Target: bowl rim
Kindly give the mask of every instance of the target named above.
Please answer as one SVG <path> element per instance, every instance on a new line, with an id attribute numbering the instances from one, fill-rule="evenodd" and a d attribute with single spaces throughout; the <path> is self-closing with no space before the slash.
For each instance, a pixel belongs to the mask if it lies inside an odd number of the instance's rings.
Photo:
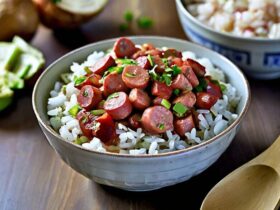
<path id="1" fill-rule="evenodd" d="M 251 93 L 249 83 L 243 72 L 233 63 L 228 59 L 222 55 L 218 53 L 200 45 L 182 39 L 174 38 L 163 36 L 126 36 L 127 38 L 132 39 L 159 39 L 163 41 L 171 41 L 178 42 L 184 44 L 188 43 L 193 45 L 197 48 L 215 54 L 221 59 L 226 61 L 229 64 L 236 68 L 234 70 L 239 74 L 240 78 L 245 85 L 248 95 L 247 99 L 240 113 L 235 121 L 228 127 L 220 133 L 212 138 L 197 145 L 192 146 L 181 150 L 177 150 L 163 153 L 155 154 L 146 154 L 138 155 L 122 154 L 110 152 L 101 152 L 88 149 L 69 141 L 64 139 L 49 125 L 43 121 L 39 112 L 36 105 L 36 97 L 38 94 L 38 87 L 43 80 L 45 75 L 58 63 L 65 58 L 70 55 L 78 52 L 98 44 L 104 44 L 108 42 L 113 42 L 120 37 L 117 37 L 96 42 L 91 43 L 71 51 L 62 56 L 53 62 L 45 69 L 36 82 L 33 90 L 32 97 L 32 104 L 33 110 L 38 121 L 47 131 L 61 141 L 65 143 L 73 146 L 83 151 L 93 153 L 97 155 L 103 155 L 112 157 L 133 158 L 156 158 L 167 157 L 184 153 L 187 153 L 208 145 L 212 143 L 221 137 L 230 132 L 233 128 L 239 124 L 244 117 L 248 110 L 251 100 Z"/>
<path id="2" fill-rule="evenodd" d="M 200 27 L 207 31 L 216 34 L 214 35 L 222 36 L 240 41 L 240 40 L 250 42 L 258 42 L 265 43 L 269 42 L 269 43 L 273 42 L 278 43 L 280 42 L 280 38 L 273 39 L 269 38 L 259 37 L 245 37 L 234 35 L 230 33 L 223 32 L 215 30 L 212 28 L 201 22 L 192 15 L 185 7 L 182 2 L 182 0 L 176 0 L 176 3 L 178 7 L 183 13 L 186 17 Z"/>

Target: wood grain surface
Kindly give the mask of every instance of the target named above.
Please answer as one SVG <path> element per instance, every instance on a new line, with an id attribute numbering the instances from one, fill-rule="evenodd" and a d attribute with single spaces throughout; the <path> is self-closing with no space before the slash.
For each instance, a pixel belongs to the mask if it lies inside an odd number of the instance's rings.
<path id="1" fill-rule="evenodd" d="M 238 133 L 229 148 L 216 163 L 203 173 L 186 182 L 156 191 L 141 193 L 132 193 L 98 185 L 74 171 L 63 162 L 50 146 L 40 129 L 33 113 L 31 102 L 32 87 L 17 94 L 14 105 L 0 115 L 0 210 L 55 210 L 68 209 L 72 210 L 107 209 L 130 210 L 155 209 L 187 209 L 194 210 L 198 209 L 205 195 L 220 179 L 239 166 L 257 155 L 269 146 L 280 133 L 280 80 L 266 81 L 257 81 L 249 78 L 252 94 L 251 105 Z M 46 57 L 48 65 L 67 52 L 85 44 L 108 38 L 127 35 L 160 35 L 187 39 L 180 24 L 177 14 L 174 1 L 170 0 L 117 0 L 111 0 L 105 10 L 96 18 L 76 31 L 54 32 L 41 25 L 31 44 L 42 50 Z M 148 30 L 139 29 L 134 24 L 130 30 L 122 33 L 119 30 L 119 24 L 123 21 L 122 14 L 127 9 L 131 9 L 138 15 L 146 15 L 154 18 L 154 27 Z"/>

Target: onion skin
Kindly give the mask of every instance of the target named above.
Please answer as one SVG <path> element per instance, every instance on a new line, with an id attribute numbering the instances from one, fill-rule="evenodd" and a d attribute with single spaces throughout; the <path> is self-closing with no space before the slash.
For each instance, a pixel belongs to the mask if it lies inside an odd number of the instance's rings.
<path id="1" fill-rule="evenodd" d="M 46 26 L 53 29 L 71 29 L 79 27 L 80 25 L 89 21 L 95 16 L 100 13 L 102 9 L 91 14 L 78 14 L 72 13 L 62 9 L 57 6 L 50 0 L 33 0 L 33 2 L 36 6 L 39 13 L 39 16 L 42 23 Z"/>
<path id="2" fill-rule="evenodd" d="M 39 24 L 39 19 L 37 11 L 31 0 L 0 0 L 0 41 L 11 40 L 15 34 L 27 40 L 31 39 L 35 33 Z"/>

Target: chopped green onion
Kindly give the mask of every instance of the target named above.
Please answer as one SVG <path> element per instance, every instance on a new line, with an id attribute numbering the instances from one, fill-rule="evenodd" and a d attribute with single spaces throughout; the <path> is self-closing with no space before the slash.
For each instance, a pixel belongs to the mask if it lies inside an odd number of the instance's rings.
<path id="1" fill-rule="evenodd" d="M 88 93 L 87 90 L 83 90 L 85 91 L 81 94 L 85 97 L 88 97 Z"/>
<path id="2" fill-rule="evenodd" d="M 71 116 L 76 117 L 77 114 L 81 109 L 79 105 L 74 105 L 73 107 L 68 110 L 70 111 L 68 111 Z"/>
<path id="3" fill-rule="evenodd" d="M 88 142 L 89 140 L 86 136 L 82 136 L 78 138 L 74 141 L 75 144 L 82 145 L 84 143 Z"/>
<path id="4" fill-rule="evenodd" d="M 111 73 L 116 72 L 116 73 L 121 74 L 124 68 L 123 67 L 115 66 L 113 67 L 111 67 L 107 70 Z"/>
<path id="5" fill-rule="evenodd" d="M 69 73 L 62 73 L 64 74 L 60 74 L 62 75 L 60 76 L 62 81 L 66 84 L 70 83 L 71 82 L 70 75 Z"/>
<path id="6" fill-rule="evenodd" d="M 181 103 L 180 102 L 176 103 L 173 107 L 173 109 L 178 115 L 179 116 L 183 116 L 188 110 L 188 108 L 184 105 Z"/>
<path id="7" fill-rule="evenodd" d="M 164 99 L 162 99 L 161 104 L 162 105 L 167 109 L 170 109 L 171 105 L 171 104 L 168 100 Z"/>
<path id="8" fill-rule="evenodd" d="M 160 123 L 158 127 L 161 131 L 162 130 L 166 127 L 165 126 L 162 122 L 161 125 Z"/>
<path id="9" fill-rule="evenodd" d="M 227 90 L 227 88 L 225 84 L 219 83 L 220 88 L 223 93 Z"/>
<path id="10" fill-rule="evenodd" d="M 207 83 L 205 79 L 203 78 L 199 78 L 199 85 L 198 85 L 194 88 L 196 92 L 201 92 L 206 89 L 207 85 Z"/>
<path id="11" fill-rule="evenodd" d="M 153 21 L 150 17 L 142 16 L 143 17 L 139 17 L 137 21 L 139 27 L 144 29 L 148 29 L 149 28 L 153 25 Z"/>
<path id="12" fill-rule="evenodd" d="M 85 70 L 87 74 L 91 74 L 93 72 L 89 69 L 91 68 L 87 66 L 85 66 L 84 69 Z"/>
<path id="13" fill-rule="evenodd" d="M 74 81 L 74 85 L 77 86 L 83 83 L 86 79 L 86 77 L 84 76 L 80 76 L 82 77 L 77 77 Z"/>
<path id="14" fill-rule="evenodd" d="M 126 23 L 121 23 L 119 26 L 119 30 L 122 32 L 126 31 L 129 27 L 130 26 Z"/>
<path id="15" fill-rule="evenodd" d="M 126 10 L 124 14 L 124 18 L 127 22 L 131 22 L 133 20 L 134 16 L 132 12 L 133 11 L 128 10 L 127 11 Z"/>
<path id="16" fill-rule="evenodd" d="M 172 81 L 172 77 L 171 74 L 163 73 L 161 77 L 160 76 L 160 81 L 163 82 L 165 82 L 167 86 L 170 86 Z"/>
<path id="17" fill-rule="evenodd" d="M 173 72 L 173 76 L 175 76 L 181 73 L 181 68 L 177 67 L 179 66 L 174 65 L 172 68 Z"/>
<path id="18" fill-rule="evenodd" d="M 149 54 L 147 57 L 148 60 L 151 66 L 154 66 L 153 60 L 151 55 Z"/>
<path id="19" fill-rule="evenodd" d="M 180 93 L 180 90 L 178 89 L 174 89 L 173 92 L 177 97 Z"/>
<path id="20" fill-rule="evenodd" d="M 169 73 L 170 72 L 174 72 L 172 71 L 174 70 L 169 67 L 165 69 L 165 72 Z"/>
<path id="21" fill-rule="evenodd" d="M 97 116 L 101 115 L 105 113 L 105 110 L 101 109 L 97 109 L 99 110 L 92 110 L 91 113 L 92 114 L 96 116 Z"/>
<path id="22" fill-rule="evenodd" d="M 136 74 L 134 73 L 127 73 L 129 72 L 125 73 L 125 76 L 131 78 L 136 77 Z"/>
<path id="23" fill-rule="evenodd" d="M 135 60 L 131 59 L 116 59 L 116 63 L 119 64 L 132 65 L 130 64 L 136 65 L 137 64 Z"/>
<path id="24" fill-rule="evenodd" d="M 159 80 L 159 76 L 155 71 L 155 67 L 156 69 L 157 65 L 155 65 L 152 70 L 149 71 L 149 74 L 153 80 Z"/>
<path id="25" fill-rule="evenodd" d="M 168 59 L 166 58 L 162 58 L 162 60 L 166 67 L 167 65 L 168 67 Z"/>
<path id="26" fill-rule="evenodd" d="M 119 95 L 119 93 L 117 91 L 116 93 L 112 93 L 112 94 L 108 96 L 107 100 L 109 100 L 113 98 L 117 98 Z"/>

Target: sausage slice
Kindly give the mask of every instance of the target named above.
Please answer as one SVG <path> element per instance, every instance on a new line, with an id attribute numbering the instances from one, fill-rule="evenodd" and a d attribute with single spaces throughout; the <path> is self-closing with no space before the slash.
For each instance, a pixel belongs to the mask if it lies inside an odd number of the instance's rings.
<path id="1" fill-rule="evenodd" d="M 182 72 L 184 75 L 189 81 L 192 85 L 193 87 L 197 87 L 195 86 L 199 85 L 199 81 L 197 77 L 193 71 L 191 67 L 192 66 L 187 65 L 183 65 L 181 68 Z"/>
<path id="2" fill-rule="evenodd" d="M 86 85 L 84 86 L 83 86 L 79 93 L 77 97 L 77 100 L 80 106 L 86 110 L 90 110 L 98 104 L 102 99 L 102 92 L 97 88 L 90 85 Z"/>
<path id="3" fill-rule="evenodd" d="M 107 99 L 104 104 L 104 108 L 109 115 L 112 116 L 113 119 L 118 120 L 124 119 L 128 116 L 129 116 L 132 111 L 132 106 L 126 93 L 124 92 L 118 92 L 111 94 Z"/>
<path id="4" fill-rule="evenodd" d="M 122 75 L 117 73 L 118 72 L 115 72 L 111 73 L 104 78 L 103 86 L 104 88 L 104 95 L 107 96 L 115 92 L 126 92 L 128 89 L 122 79 Z"/>
<path id="5" fill-rule="evenodd" d="M 143 110 L 149 106 L 151 102 L 151 100 L 146 92 L 140 89 L 135 88 L 133 89 L 132 89 L 129 95 L 129 99 L 132 104 L 136 109 Z"/>
<path id="6" fill-rule="evenodd" d="M 184 118 L 182 118 L 174 120 L 174 129 L 178 135 L 182 136 L 180 137 L 185 137 L 185 133 L 188 132 L 190 132 L 195 126 L 192 115 L 190 113 L 190 115 Z"/>
<path id="7" fill-rule="evenodd" d="M 111 57 L 113 56 L 107 55 L 109 56 L 106 56 L 98 60 L 93 66 L 89 67 L 90 70 L 94 73 L 98 74 L 102 76 L 105 71 L 110 67 L 115 65 L 115 60 Z"/>
<path id="8" fill-rule="evenodd" d="M 116 57 L 120 58 L 129 57 L 134 54 L 137 50 L 134 43 L 131 40 L 124 37 L 120 37 L 115 43 L 113 47 L 113 50 L 116 56 Z"/>
<path id="9" fill-rule="evenodd" d="M 173 79 L 171 86 L 171 88 L 175 89 L 186 90 L 186 89 L 190 90 L 192 89 L 192 85 L 191 84 L 188 80 L 183 74 L 180 74 L 176 76 L 175 79 Z"/>
<path id="10" fill-rule="evenodd" d="M 142 115 L 141 122 L 144 129 L 148 132 L 152 134 L 158 134 L 166 132 L 168 130 L 173 130 L 173 116 L 172 112 L 166 109 L 165 107 L 161 106 L 152 106 L 154 107 L 150 107 L 145 110 Z"/>
<path id="11" fill-rule="evenodd" d="M 175 99 L 173 102 L 175 104 L 180 102 L 181 103 L 186 106 L 186 107 L 191 108 L 195 105 L 196 101 L 196 97 L 194 93 L 190 91 L 186 91 L 188 92 L 185 92 L 181 95 L 176 98 Z"/>
<path id="12" fill-rule="evenodd" d="M 139 66 L 131 65 L 129 65 L 125 67 L 122 73 L 122 79 L 126 86 L 130 88 L 138 88 L 143 89 L 147 87 L 149 80 L 149 75 L 148 71 Z"/>
<path id="13" fill-rule="evenodd" d="M 162 98 L 169 99 L 172 94 L 172 89 L 171 87 L 166 85 L 165 83 L 157 81 L 153 81 L 155 82 L 153 83 L 151 93 L 152 91 L 152 95 Z"/>

